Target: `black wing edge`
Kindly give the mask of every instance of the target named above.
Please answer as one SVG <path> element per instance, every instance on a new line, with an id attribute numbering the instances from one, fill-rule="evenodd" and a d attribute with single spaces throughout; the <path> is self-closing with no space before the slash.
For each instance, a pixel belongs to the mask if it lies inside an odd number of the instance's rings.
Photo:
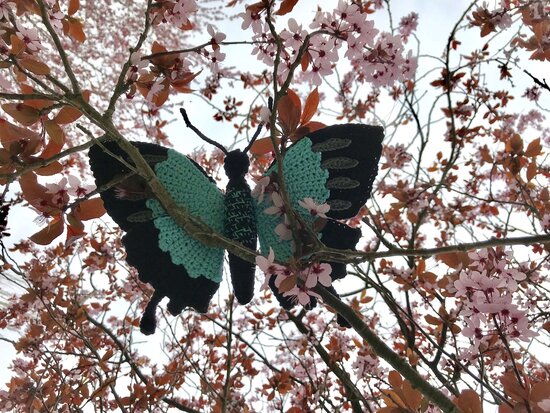
<path id="1" fill-rule="evenodd" d="M 158 243 L 159 233 L 152 220 L 146 218 L 149 211 L 146 205 L 146 200 L 151 197 L 144 180 L 136 175 L 131 175 L 114 186 L 105 190 L 100 194 L 109 215 L 127 234 L 121 239 L 126 250 L 128 264 L 136 268 L 141 281 L 151 284 L 155 291 L 146 307 L 140 323 L 141 333 L 148 335 L 154 333 L 156 326 L 155 310 L 161 299 L 168 296 L 169 302 L 166 309 L 173 315 L 178 315 L 186 307 L 193 307 L 197 312 L 206 313 L 211 299 L 220 285 L 204 277 L 190 278 L 184 266 L 172 264 L 170 255 L 159 248 Z M 89 149 L 90 164 L 98 189 L 127 175 L 131 172 L 126 166 L 104 150 L 101 146 L 96 144 Z M 167 157 L 167 148 L 150 143 L 132 142 L 151 165 Z M 101 143 L 108 151 L 132 164 L 125 152 L 113 141 Z"/>
<path id="2" fill-rule="evenodd" d="M 378 172 L 378 164 L 381 154 L 384 135 L 384 129 L 379 126 L 356 124 L 331 125 L 307 135 L 312 142 L 312 150 L 321 153 L 321 164 L 329 171 L 329 178 L 326 184 L 331 193 L 327 203 L 332 207 L 327 216 L 334 219 L 348 219 L 354 217 L 370 196 L 375 178 Z"/>

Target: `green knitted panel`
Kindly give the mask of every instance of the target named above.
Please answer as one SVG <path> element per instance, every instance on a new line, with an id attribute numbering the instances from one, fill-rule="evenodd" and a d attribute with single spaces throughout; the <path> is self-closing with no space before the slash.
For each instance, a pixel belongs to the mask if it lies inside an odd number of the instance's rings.
<path id="1" fill-rule="evenodd" d="M 327 170 L 321 168 L 321 153 L 311 151 L 312 141 L 308 138 L 303 138 L 289 149 L 283 160 L 283 175 L 293 209 L 298 212 L 305 222 L 311 225 L 315 220 L 305 208 L 299 206 L 298 201 L 302 201 L 307 197 L 311 198 L 318 204 L 324 204 L 330 196 L 330 191 L 324 186 L 330 174 Z M 266 196 L 256 207 L 257 221 L 261 252 L 265 257 L 269 252 L 269 247 L 273 248 L 277 260 L 287 262 L 293 254 L 293 242 L 281 240 L 275 232 L 275 227 L 284 221 L 282 216 L 264 214 L 264 210 L 272 205 L 271 198 Z M 267 176 L 278 170 L 274 164 L 266 174 Z"/>
<path id="2" fill-rule="evenodd" d="M 190 214 L 199 218 L 217 232 L 223 234 L 224 230 L 224 217 L 225 213 L 223 195 L 213 182 L 209 180 L 201 170 L 186 157 L 173 150 L 168 150 L 168 159 L 155 165 L 155 171 L 159 179 L 179 206 L 184 207 Z M 224 249 L 208 247 L 188 235 L 173 219 L 168 216 L 158 201 L 153 198 L 147 201 L 147 206 L 153 213 L 155 227 L 159 230 L 159 248 L 163 251 L 169 253 L 173 264 L 184 266 L 191 278 L 204 277 L 219 283 L 222 279 Z"/>

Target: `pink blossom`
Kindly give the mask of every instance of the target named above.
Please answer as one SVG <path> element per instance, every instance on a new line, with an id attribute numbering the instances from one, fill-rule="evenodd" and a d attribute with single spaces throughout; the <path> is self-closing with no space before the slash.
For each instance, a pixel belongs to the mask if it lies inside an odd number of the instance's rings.
<path id="1" fill-rule="evenodd" d="M 261 290 L 268 288 L 269 281 L 272 275 L 285 274 L 286 268 L 278 264 L 274 263 L 275 258 L 273 248 L 272 250 L 271 246 L 267 258 L 260 255 L 256 256 L 255 260 L 256 264 L 260 269 L 266 276 L 263 285 L 261 286 Z"/>
<path id="2" fill-rule="evenodd" d="M 36 52 L 44 48 L 38 38 L 38 31 L 34 28 L 28 29 L 22 26 L 18 22 L 16 23 L 17 29 L 16 36 L 23 41 L 31 52 Z"/>
<path id="3" fill-rule="evenodd" d="M 285 217 L 285 222 L 283 223 L 278 224 L 275 229 L 275 233 L 279 236 L 280 240 L 285 241 L 293 240 L 292 231 Z"/>
<path id="4" fill-rule="evenodd" d="M 252 196 L 257 199 L 258 204 L 262 202 L 264 198 L 264 196 L 269 185 L 271 180 L 269 176 L 263 176 L 263 177 L 256 179 L 255 180 L 256 185 L 255 186 L 251 193 Z"/>
<path id="5" fill-rule="evenodd" d="M 332 280 L 330 275 L 332 271 L 330 264 L 326 263 L 315 263 L 300 273 L 300 278 L 305 279 L 305 286 L 308 288 L 313 288 L 319 283 L 327 288 L 332 284 Z"/>
<path id="6" fill-rule="evenodd" d="M 224 33 L 220 32 L 215 32 L 214 28 L 212 25 L 208 24 L 207 26 L 207 30 L 211 37 L 211 43 L 213 46 L 215 50 L 223 40 L 225 40 L 226 36 Z"/>
<path id="7" fill-rule="evenodd" d="M 538 402 L 537 405 L 542 411 L 550 411 L 550 398 L 546 398 Z"/>
<path id="8" fill-rule="evenodd" d="M 309 306 L 311 299 L 311 297 L 320 298 L 320 296 L 306 287 L 307 286 L 301 285 L 303 286 L 296 286 L 289 290 L 283 293 L 283 297 L 291 297 L 292 300 L 297 302 L 303 306 Z"/>
<path id="9" fill-rule="evenodd" d="M 293 53 L 297 52 L 303 44 L 304 39 L 307 35 L 306 31 L 302 29 L 302 26 L 297 23 L 295 19 L 291 18 L 288 22 L 289 30 L 284 29 L 280 36 L 283 41 L 285 46 L 293 50 Z"/>
<path id="10" fill-rule="evenodd" d="M 146 101 L 150 104 L 152 104 L 154 96 L 155 96 L 159 93 L 164 90 L 164 85 L 162 84 L 163 80 L 162 78 L 158 78 L 153 84 L 146 97 Z"/>
<path id="11" fill-rule="evenodd" d="M 318 204 L 311 198 L 306 197 L 303 201 L 298 201 L 298 204 L 309 212 L 311 216 L 316 216 L 324 218 L 327 218 L 326 213 L 330 210 L 330 206 L 327 204 Z"/>
<path id="12" fill-rule="evenodd" d="M 145 72 L 145 68 L 149 65 L 149 61 L 142 59 L 141 52 L 137 51 L 132 53 L 130 57 L 130 61 L 131 65 L 129 71 L 129 78 L 134 82 L 137 78 L 138 74 L 141 74 Z"/>
<path id="13" fill-rule="evenodd" d="M 15 7 L 15 3 L 5 0 L 0 0 L 0 20 L 4 19 L 9 22 L 9 16 L 11 11 L 11 7 Z"/>
<path id="14" fill-rule="evenodd" d="M 64 177 L 56 184 L 47 184 L 45 185 L 47 189 L 47 193 L 54 194 L 52 198 L 52 203 L 53 203 L 60 208 L 66 205 L 69 201 L 69 195 L 67 187 L 68 179 Z"/>
<path id="15" fill-rule="evenodd" d="M 527 99 L 531 101 L 536 102 L 539 100 L 541 93 L 540 88 L 537 86 L 532 86 L 534 87 L 527 88 L 522 96 L 527 98 Z"/>
<path id="16" fill-rule="evenodd" d="M 406 42 L 409 36 L 417 29 L 418 23 L 418 14 L 414 12 L 410 12 L 407 16 L 402 17 L 399 24 L 399 31 L 405 42 Z"/>
<path id="17" fill-rule="evenodd" d="M 244 30 L 251 26 L 254 32 L 255 33 L 262 33 L 262 24 L 261 15 L 257 13 L 253 12 L 249 9 L 247 9 L 246 12 L 237 15 L 243 19 L 243 21 L 240 27 Z"/>
<path id="18" fill-rule="evenodd" d="M 284 203 L 282 198 L 278 192 L 273 192 L 271 195 L 271 200 L 273 204 L 273 205 L 269 207 L 264 210 L 264 213 L 268 215 L 273 215 L 280 216 L 284 214 L 285 212 L 285 208 Z"/>
<path id="19" fill-rule="evenodd" d="M 62 20 L 65 16 L 61 11 L 50 8 L 48 11 L 48 17 L 52 26 L 57 34 L 61 34 L 63 31 L 63 25 Z"/>

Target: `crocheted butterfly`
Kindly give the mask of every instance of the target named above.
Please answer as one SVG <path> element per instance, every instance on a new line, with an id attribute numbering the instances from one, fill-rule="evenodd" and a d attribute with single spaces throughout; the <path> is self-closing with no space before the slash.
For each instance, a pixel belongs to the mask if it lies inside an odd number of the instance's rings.
<path id="1" fill-rule="evenodd" d="M 155 308 L 163 297 L 169 297 L 168 311 L 175 316 L 188 306 L 202 313 L 206 312 L 210 301 L 221 281 L 224 250 L 204 245 L 186 233 L 164 210 L 143 179 L 127 167 L 133 163 L 128 156 L 114 141 L 91 146 L 89 153 L 90 163 L 98 188 L 109 188 L 100 193 L 107 212 L 126 234 L 122 239 L 127 254 L 126 261 L 137 269 L 140 279 L 151 284 L 155 291 L 146 308 L 140 324 L 143 334 L 152 334 L 156 328 Z M 369 197 L 378 169 L 383 131 L 381 127 L 353 124 L 328 126 L 309 134 L 288 148 L 283 159 L 283 177 L 292 207 L 306 224 L 313 225 L 313 218 L 298 202 L 311 197 L 318 205 L 326 203 L 330 205 L 326 223 L 319 234 L 320 241 L 329 247 L 340 249 L 354 249 L 362 233 L 336 220 L 354 217 Z M 282 216 L 265 214 L 265 209 L 273 204 L 270 195 L 253 199 L 250 188 L 245 179 L 249 166 L 248 154 L 238 150 L 225 153 L 224 168 L 229 181 L 224 195 L 199 165 L 189 158 L 171 149 L 149 143 L 133 142 L 175 201 L 216 231 L 255 251 L 258 234 L 262 254 L 267 256 L 271 247 L 278 261 L 285 262 L 294 255 L 294 243 L 290 240 L 282 240 L 274 230 L 281 222 Z M 253 298 L 255 265 L 229 253 L 229 265 L 235 295 L 241 304 L 247 303 Z M 271 280 L 270 285 L 281 305 L 288 310 L 294 305 L 294 301 L 278 292 Z M 346 276 L 345 264 L 332 262 L 332 280 Z M 266 173 L 272 183 L 279 180 L 275 162 Z"/>

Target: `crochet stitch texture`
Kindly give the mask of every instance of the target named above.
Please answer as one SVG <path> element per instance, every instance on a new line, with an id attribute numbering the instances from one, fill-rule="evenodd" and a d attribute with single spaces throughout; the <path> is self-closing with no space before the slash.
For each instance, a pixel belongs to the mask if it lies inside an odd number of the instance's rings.
<path id="1" fill-rule="evenodd" d="M 283 160 L 284 181 L 291 197 L 290 202 L 293 209 L 298 212 L 305 222 L 311 226 L 315 219 L 307 210 L 299 205 L 297 201 L 302 201 L 307 197 L 311 198 L 318 204 L 324 204 L 330 196 L 330 191 L 324 186 L 330 174 L 326 169 L 321 168 L 321 153 L 311 151 L 312 141 L 308 138 L 303 138 L 289 149 Z M 293 254 L 293 240 L 281 240 L 279 235 L 275 233 L 275 227 L 284 221 L 282 216 L 268 215 L 263 211 L 272 205 L 271 197 L 264 197 L 263 201 L 256 205 L 256 213 L 261 252 L 266 257 L 269 252 L 269 247 L 273 248 L 276 259 L 282 262 L 287 262 Z M 266 175 L 276 172 L 278 166 L 274 165 L 267 171 Z"/>
<path id="2" fill-rule="evenodd" d="M 215 231 L 223 234 L 225 210 L 222 192 L 217 187 L 197 166 L 185 156 L 171 149 L 168 152 L 168 159 L 155 165 L 155 171 L 159 179 L 178 205 L 185 207 L 189 214 L 198 217 Z M 166 213 L 158 201 L 150 198 L 146 203 L 153 214 L 155 227 L 159 230 L 159 246 L 162 251 L 169 253 L 173 263 L 177 265 L 183 265 L 191 278 L 204 277 L 218 283 L 222 281 L 223 258 L 224 250 L 220 248 L 208 247 L 190 236 L 170 217 Z M 181 185 L 184 180 L 186 185 Z"/>

